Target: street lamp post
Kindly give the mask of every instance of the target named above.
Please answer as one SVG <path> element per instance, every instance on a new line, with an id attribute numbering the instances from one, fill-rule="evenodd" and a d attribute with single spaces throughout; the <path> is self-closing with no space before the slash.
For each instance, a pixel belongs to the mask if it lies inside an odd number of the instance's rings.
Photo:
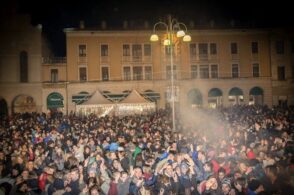
<path id="1" fill-rule="evenodd" d="M 170 57 L 171 77 L 171 93 L 172 113 L 172 130 L 174 131 L 176 130 L 175 117 L 175 95 L 174 80 L 174 76 L 173 51 L 174 53 L 173 48 L 174 42 L 173 37 L 176 30 L 176 36 L 179 38 L 183 38 L 181 39 L 185 42 L 190 42 L 191 40 L 191 36 L 187 34 L 187 28 L 185 24 L 177 21 L 176 19 L 172 19 L 171 15 L 168 18 L 168 23 L 167 23 L 160 21 L 154 24 L 153 31 L 153 33 L 150 38 L 150 41 L 154 42 L 159 40 L 159 36 L 155 33 L 157 25 L 163 25 L 166 29 L 167 38 L 163 42 L 165 46 L 169 46 L 170 48 Z M 180 27 L 184 27 L 184 31 L 182 28 Z"/>

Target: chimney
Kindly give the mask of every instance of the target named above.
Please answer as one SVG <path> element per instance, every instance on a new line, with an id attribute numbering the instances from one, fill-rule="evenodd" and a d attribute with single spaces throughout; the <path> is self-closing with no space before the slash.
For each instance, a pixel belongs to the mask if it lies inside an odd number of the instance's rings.
<path id="1" fill-rule="evenodd" d="M 128 29 L 128 22 L 129 21 L 125 20 L 123 22 L 123 29 L 126 29 L 124 30 Z"/>
<path id="2" fill-rule="evenodd" d="M 101 29 L 105 30 L 107 28 L 107 24 L 106 21 L 103 20 L 101 23 Z"/>
<path id="3" fill-rule="evenodd" d="M 79 25 L 80 30 L 81 29 L 85 29 L 85 24 L 83 20 L 80 20 Z"/>

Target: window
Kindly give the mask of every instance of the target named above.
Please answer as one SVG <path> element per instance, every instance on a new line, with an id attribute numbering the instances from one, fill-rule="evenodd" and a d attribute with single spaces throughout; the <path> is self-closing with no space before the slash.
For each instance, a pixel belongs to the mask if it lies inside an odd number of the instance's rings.
<path id="1" fill-rule="evenodd" d="M 208 44 L 206 43 L 200 43 L 199 46 L 199 54 L 202 55 L 207 55 L 208 53 Z"/>
<path id="2" fill-rule="evenodd" d="M 211 65 L 211 78 L 218 78 L 218 65 L 214 64 L 215 65 Z"/>
<path id="3" fill-rule="evenodd" d="M 142 59 L 142 46 L 139 44 L 135 44 L 133 45 L 132 46 L 132 52 L 133 58 L 134 60 L 138 60 Z"/>
<path id="4" fill-rule="evenodd" d="M 102 80 L 104 81 L 108 81 L 109 79 L 109 68 L 104 66 L 104 68 L 103 66 L 101 71 L 102 73 Z"/>
<path id="5" fill-rule="evenodd" d="M 201 80 L 203 78 L 209 78 L 209 66 L 207 65 L 200 65 L 200 76 Z"/>
<path id="6" fill-rule="evenodd" d="M 171 47 L 173 46 L 167 45 L 169 46 L 165 46 L 165 56 L 170 56 L 171 54 Z"/>
<path id="7" fill-rule="evenodd" d="M 238 51 L 237 44 L 238 43 L 234 42 L 232 43 L 231 44 L 231 54 L 238 54 Z"/>
<path id="8" fill-rule="evenodd" d="M 251 45 L 251 50 L 252 54 L 258 54 L 258 42 L 252 42 Z"/>
<path id="9" fill-rule="evenodd" d="M 131 80 L 131 68 L 128 66 L 124 67 L 123 68 L 123 79 L 126 80 Z"/>
<path id="10" fill-rule="evenodd" d="M 28 82 L 28 55 L 26 51 L 22 51 L 20 54 L 20 82 Z"/>
<path id="11" fill-rule="evenodd" d="M 232 78 L 238 78 L 239 76 L 239 68 L 238 64 L 232 64 Z"/>
<path id="12" fill-rule="evenodd" d="M 259 64 L 258 63 L 254 63 L 253 66 L 253 77 L 259 77 Z"/>
<path id="13" fill-rule="evenodd" d="M 51 82 L 58 82 L 58 69 L 51 69 Z"/>
<path id="14" fill-rule="evenodd" d="M 82 81 L 87 81 L 87 71 L 86 67 L 80 67 L 79 70 L 79 80 Z"/>
<path id="15" fill-rule="evenodd" d="M 86 46 L 84 43 L 83 45 L 79 45 L 79 57 L 86 57 Z"/>
<path id="16" fill-rule="evenodd" d="M 197 65 L 191 65 L 191 77 L 192 79 L 196 79 L 198 76 L 198 69 Z"/>
<path id="17" fill-rule="evenodd" d="M 285 80 L 285 67 L 283 66 L 278 66 L 278 80 Z"/>
<path id="18" fill-rule="evenodd" d="M 190 46 L 190 55 L 191 57 L 195 57 L 196 55 L 196 44 L 195 43 L 191 43 Z"/>
<path id="19" fill-rule="evenodd" d="M 145 66 L 145 80 L 152 80 L 152 67 L 150 66 Z"/>
<path id="20" fill-rule="evenodd" d="M 166 67 L 166 77 L 167 79 L 171 79 L 171 66 L 169 65 L 167 66 Z M 176 79 L 177 78 L 176 69 L 176 65 L 174 65 L 173 68 L 173 78 Z"/>
<path id="21" fill-rule="evenodd" d="M 276 44 L 275 46 L 277 55 L 278 54 L 284 54 L 284 41 L 276 41 L 275 45 Z"/>
<path id="22" fill-rule="evenodd" d="M 210 54 L 212 55 L 216 55 L 217 54 L 217 50 L 216 43 L 210 43 Z"/>
<path id="23" fill-rule="evenodd" d="M 143 78 L 142 67 L 140 66 L 134 66 L 133 69 L 133 80 L 142 80 Z"/>
<path id="24" fill-rule="evenodd" d="M 151 56 L 151 45 L 149 44 L 144 44 L 144 56 Z"/>
<path id="25" fill-rule="evenodd" d="M 108 56 L 108 45 L 104 44 L 102 44 L 101 47 L 101 56 Z"/>
<path id="26" fill-rule="evenodd" d="M 127 44 L 123 44 L 123 56 L 130 56 L 130 45 Z"/>

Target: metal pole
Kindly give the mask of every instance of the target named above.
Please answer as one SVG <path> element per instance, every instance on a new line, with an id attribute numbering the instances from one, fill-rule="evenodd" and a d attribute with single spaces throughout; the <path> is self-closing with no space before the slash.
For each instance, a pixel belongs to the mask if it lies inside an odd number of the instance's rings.
<path id="1" fill-rule="evenodd" d="M 172 19 L 170 15 L 169 18 L 169 31 L 170 47 L 170 55 L 171 71 L 171 93 L 172 109 L 172 131 L 174 132 L 176 130 L 175 123 L 175 100 L 174 81 L 174 77 L 173 60 L 173 37 L 172 39 L 173 33 L 173 28 Z"/>

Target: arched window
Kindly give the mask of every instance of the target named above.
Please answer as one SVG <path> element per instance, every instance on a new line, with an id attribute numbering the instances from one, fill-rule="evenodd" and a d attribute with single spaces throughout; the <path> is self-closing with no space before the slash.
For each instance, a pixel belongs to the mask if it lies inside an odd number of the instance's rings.
<path id="1" fill-rule="evenodd" d="M 257 86 L 256 86 L 252 88 L 251 87 L 249 94 L 250 99 L 249 100 L 249 104 L 252 105 L 250 104 L 259 105 L 263 105 L 263 98 L 264 94 L 263 89 Z"/>
<path id="2" fill-rule="evenodd" d="M 234 88 L 230 89 L 228 96 L 229 100 L 232 104 L 239 104 L 244 101 L 244 97 L 243 92 L 240 88 L 236 87 L 232 87 Z"/>
<path id="3" fill-rule="evenodd" d="M 221 105 L 222 105 L 222 98 L 223 94 L 221 90 L 218 88 L 213 88 L 209 90 L 208 95 L 208 106 L 211 108 L 215 108 Z"/>
<path id="4" fill-rule="evenodd" d="M 188 93 L 187 95 L 189 104 L 193 107 L 201 106 L 203 104 L 202 95 L 199 89 L 191 89 Z"/>
<path id="5" fill-rule="evenodd" d="M 26 51 L 22 51 L 20 54 L 20 82 L 28 82 L 28 55 Z"/>

